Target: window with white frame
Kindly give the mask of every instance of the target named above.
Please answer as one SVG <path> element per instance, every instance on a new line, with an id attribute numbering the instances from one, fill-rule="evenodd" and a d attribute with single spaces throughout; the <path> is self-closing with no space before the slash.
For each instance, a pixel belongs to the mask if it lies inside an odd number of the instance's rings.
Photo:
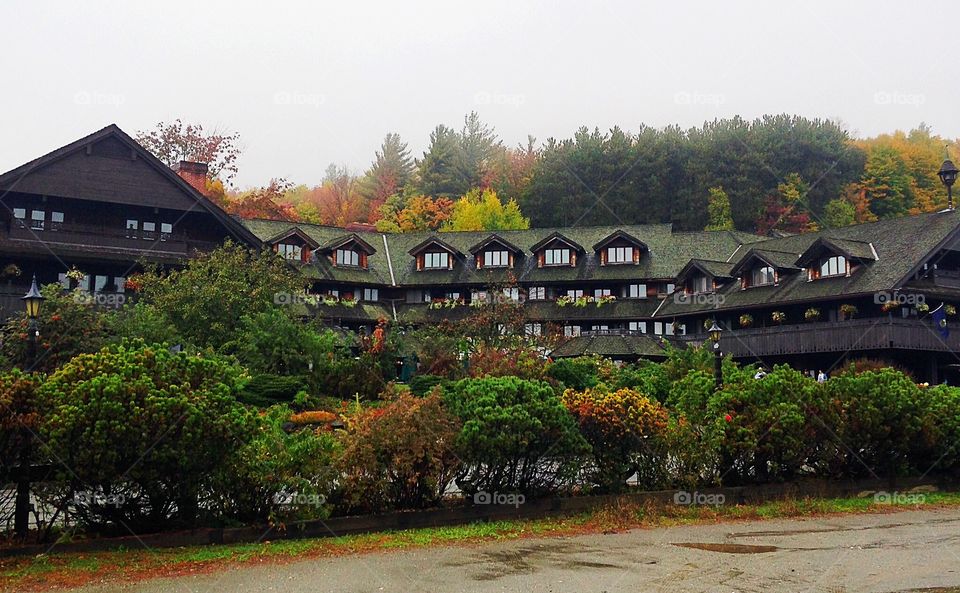
<path id="1" fill-rule="evenodd" d="M 471 302 L 478 303 L 484 303 L 488 301 L 488 295 L 487 291 L 481 290 L 475 290 L 471 292 Z"/>
<path id="2" fill-rule="evenodd" d="M 647 333 L 647 323 L 644 321 L 632 321 L 628 323 L 628 330 L 635 332 Z"/>
<path id="3" fill-rule="evenodd" d="M 277 253 L 286 259 L 291 260 L 301 260 L 302 247 L 299 245 L 280 243 L 277 246 Z"/>
<path id="4" fill-rule="evenodd" d="M 360 266 L 360 255 L 356 250 L 342 248 L 335 250 L 335 263 L 339 266 Z"/>
<path id="5" fill-rule="evenodd" d="M 606 261 L 611 264 L 622 263 L 633 263 L 634 249 L 633 247 L 607 247 L 607 256 Z"/>
<path id="6" fill-rule="evenodd" d="M 167 241 L 172 234 L 172 223 L 161 223 L 161 228 L 160 241 Z"/>
<path id="7" fill-rule="evenodd" d="M 528 291 L 528 296 L 529 300 L 546 300 L 546 288 L 541 286 L 542 287 L 531 287 Z"/>
<path id="8" fill-rule="evenodd" d="M 696 275 L 691 278 L 691 291 L 694 293 L 704 293 L 709 292 L 712 288 L 709 278 L 705 275 Z"/>
<path id="9" fill-rule="evenodd" d="M 611 289 L 607 288 L 598 288 L 593 290 L 593 296 L 596 298 L 607 297 L 611 296 Z"/>
<path id="10" fill-rule="evenodd" d="M 449 268 L 449 253 L 445 252 L 428 252 L 424 254 L 424 269 L 434 269 Z"/>
<path id="11" fill-rule="evenodd" d="M 51 212 L 50 223 L 51 223 L 49 229 L 54 231 L 59 230 L 64 221 L 64 212 L 53 211 Z"/>
<path id="12" fill-rule="evenodd" d="M 155 238 L 156 223 L 151 221 L 144 221 L 142 224 L 142 229 L 141 238 L 147 240 L 151 240 Z"/>
<path id="13" fill-rule="evenodd" d="M 571 299 L 583 298 L 585 292 L 581 289 L 567 289 L 566 292 L 566 296 Z"/>
<path id="14" fill-rule="evenodd" d="M 571 260 L 570 257 L 570 248 L 554 248 L 552 249 L 546 249 L 544 253 L 544 265 L 569 265 Z"/>
<path id="15" fill-rule="evenodd" d="M 496 250 L 492 251 L 484 251 L 484 267 L 509 267 L 509 252 L 505 250 Z"/>
<path id="16" fill-rule="evenodd" d="M 564 336 L 569 337 L 576 337 L 581 335 L 581 326 L 577 325 L 565 325 L 563 329 Z"/>
<path id="17" fill-rule="evenodd" d="M 654 332 L 652 332 L 656 335 L 663 335 L 663 323 L 661 322 L 654 322 Z"/>
<path id="18" fill-rule="evenodd" d="M 378 288 L 363 288 L 363 301 L 378 301 L 379 297 Z"/>
<path id="19" fill-rule="evenodd" d="M 526 323 L 524 326 L 524 332 L 526 336 L 542 336 L 542 323 Z"/>
<path id="20" fill-rule="evenodd" d="M 628 288 L 627 294 L 629 298 L 638 298 L 643 299 L 647 298 L 647 288 L 646 284 L 630 284 Z"/>
<path id="21" fill-rule="evenodd" d="M 845 275 L 846 273 L 846 258 L 840 255 L 836 255 L 823 259 L 820 266 L 820 276 L 823 277 Z"/>
<path id="22" fill-rule="evenodd" d="M 447 300 L 454 301 L 458 301 L 461 297 L 461 293 L 458 291 L 446 291 L 443 297 Z"/>
<path id="23" fill-rule="evenodd" d="M 753 269 L 752 273 L 751 282 L 751 286 L 761 286 L 774 284 L 775 280 L 775 270 L 770 266 L 762 266 Z"/>
<path id="24" fill-rule="evenodd" d="M 18 221 L 22 221 L 26 219 L 26 208 L 18 208 L 14 207 L 13 212 L 14 218 L 18 220 Z"/>
<path id="25" fill-rule="evenodd" d="M 591 327 L 591 331 L 609 331 L 609 325 L 603 324 L 599 324 L 601 325 L 592 325 Z"/>
<path id="26" fill-rule="evenodd" d="M 39 210 L 32 210 L 31 215 L 31 228 L 35 230 L 44 230 L 45 215 L 45 211 Z"/>
<path id="27" fill-rule="evenodd" d="M 520 298 L 519 293 L 519 288 L 514 287 L 503 288 L 502 293 L 506 301 L 515 303 L 519 301 Z"/>

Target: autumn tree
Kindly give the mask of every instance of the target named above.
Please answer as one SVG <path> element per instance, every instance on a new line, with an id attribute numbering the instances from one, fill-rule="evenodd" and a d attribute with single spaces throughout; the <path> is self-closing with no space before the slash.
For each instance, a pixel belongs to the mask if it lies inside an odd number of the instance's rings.
<path id="1" fill-rule="evenodd" d="M 244 218 L 260 218 L 274 220 L 283 220 L 294 221 L 298 220 L 297 214 L 288 202 L 284 202 L 284 195 L 292 185 L 284 179 L 272 179 L 267 186 L 247 191 L 228 198 L 226 210 L 231 214 Z"/>
<path id="2" fill-rule="evenodd" d="M 179 118 L 169 123 L 159 122 L 153 130 L 138 131 L 136 140 L 171 168 L 181 161 L 192 161 L 208 164 L 209 176 L 220 179 L 227 185 L 231 184 L 238 170 L 236 162 L 242 151 L 239 145 L 240 139 L 239 133 L 231 133 L 215 127 L 210 133 L 205 132 L 201 124 L 184 124 Z"/>
<path id="3" fill-rule="evenodd" d="M 709 231 L 728 230 L 734 230 L 734 225 L 730 210 L 730 203 L 729 198 L 722 187 L 713 187 L 708 190 L 709 194 L 708 201 L 708 210 L 709 222 L 705 229 Z"/>
<path id="4" fill-rule="evenodd" d="M 776 192 L 768 196 L 764 201 L 764 208 L 756 224 L 756 229 L 759 234 L 768 234 L 774 232 L 793 234 L 812 231 L 817 229 L 817 225 L 812 221 L 806 202 L 809 187 L 798 174 L 792 173 L 787 176 L 785 181 L 778 184 Z"/>
<path id="5" fill-rule="evenodd" d="M 450 219 L 443 227 L 443 231 L 513 230 L 529 228 L 529 220 L 523 216 L 516 201 L 511 199 L 505 205 L 500 199 L 495 191 L 490 189 L 482 190 L 478 188 L 469 192 L 454 203 Z"/>

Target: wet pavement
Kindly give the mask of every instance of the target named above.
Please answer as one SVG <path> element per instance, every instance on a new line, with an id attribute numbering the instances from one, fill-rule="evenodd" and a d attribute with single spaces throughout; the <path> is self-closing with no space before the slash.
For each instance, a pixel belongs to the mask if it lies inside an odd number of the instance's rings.
<path id="1" fill-rule="evenodd" d="M 570 593 L 659 592 L 741 592 L 880 593 L 895 592 L 960 593 L 960 508 L 814 519 L 746 522 L 638 530 L 617 534 L 520 540 L 463 547 L 447 547 L 302 561 L 286 564 L 236 568 L 217 574 L 157 580 L 134 585 L 93 588 L 89 592 L 240 592 L 267 591 L 360 593 L 365 592 L 479 592 Z"/>

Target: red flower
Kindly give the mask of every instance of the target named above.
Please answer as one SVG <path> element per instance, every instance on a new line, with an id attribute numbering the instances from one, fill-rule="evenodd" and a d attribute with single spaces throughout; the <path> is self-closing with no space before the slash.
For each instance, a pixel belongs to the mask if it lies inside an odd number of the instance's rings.
<path id="1" fill-rule="evenodd" d="M 732 417 L 730 414 L 726 414 L 724 418 L 725 418 L 725 421 L 729 423 L 730 422 L 732 421 Z"/>

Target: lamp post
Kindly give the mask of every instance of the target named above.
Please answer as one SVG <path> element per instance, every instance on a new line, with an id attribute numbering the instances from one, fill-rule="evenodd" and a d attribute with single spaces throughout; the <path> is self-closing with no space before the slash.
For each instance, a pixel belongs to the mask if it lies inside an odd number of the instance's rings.
<path id="1" fill-rule="evenodd" d="M 708 331 L 709 340 L 713 343 L 714 359 L 714 367 L 715 389 L 719 391 L 722 387 L 723 382 L 722 371 L 722 354 L 720 348 L 720 340 L 723 329 L 714 320 Z"/>
<path id="2" fill-rule="evenodd" d="M 30 482 L 32 447 L 32 434 L 25 426 L 21 428 L 21 442 L 14 515 L 14 526 L 15 534 L 20 538 L 26 538 L 29 532 L 30 490 Z M 27 359 L 25 365 L 27 372 L 32 372 L 36 363 L 37 349 L 37 320 L 44 298 L 38 288 L 35 274 L 30 289 L 22 299 L 24 303 L 28 320 L 28 344 Z"/>
<path id="3" fill-rule="evenodd" d="M 958 169 L 948 157 L 942 164 L 938 172 L 938 176 L 943 184 L 947 187 L 948 193 L 948 209 L 953 211 L 952 191 L 952 187 L 958 175 Z"/>

